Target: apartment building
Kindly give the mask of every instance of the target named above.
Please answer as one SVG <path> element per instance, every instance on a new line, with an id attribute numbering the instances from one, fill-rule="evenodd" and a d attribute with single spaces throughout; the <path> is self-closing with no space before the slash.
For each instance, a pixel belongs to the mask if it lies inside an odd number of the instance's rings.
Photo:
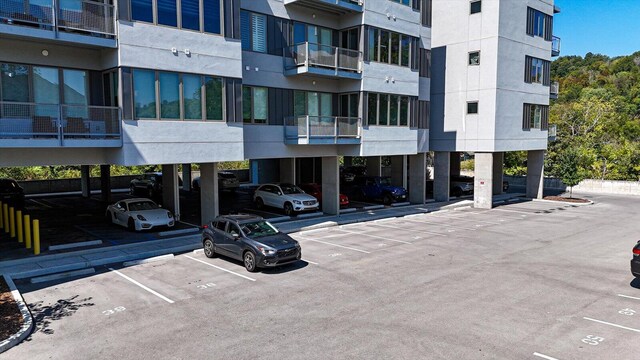
<path id="1" fill-rule="evenodd" d="M 546 148 L 545 111 L 549 99 L 548 75 L 549 45 L 545 26 L 543 37 L 530 34 L 525 22 L 530 8 L 551 17 L 554 4 L 540 0 L 484 0 L 481 14 L 469 13 L 480 1 L 455 0 L 108 0 L 101 2 L 86 0 L 1 0 L 0 11 L 0 166 L 57 165 L 84 165 L 83 174 L 88 174 L 87 165 L 102 165 L 104 189 L 108 190 L 108 165 L 163 165 L 165 206 L 178 212 L 178 164 L 201 164 L 202 222 L 208 221 L 218 213 L 216 162 L 251 159 L 254 181 L 314 181 L 323 183 L 323 212 L 339 214 L 339 157 L 348 163 L 353 156 L 366 157 L 369 174 L 381 173 L 381 156 L 390 156 L 394 182 L 409 188 L 411 203 L 425 202 L 426 152 L 436 150 L 436 161 L 462 150 L 490 154 L 516 150 L 542 151 Z M 489 85 L 493 89 L 477 99 L 477 122 L 483 133 L 469 128 L 458 102 L 485 91 Z M 525 102 L 533 115 L 529 129 L 517 129 L 513 123 L 517 111 L 520 125 Z M 541 85 L 537 74 L 520 84 L 525 67 L 538 69 L 542 60 Z M 480 65 L 472 69 L 470 46 L 482 56 Z M 445 55 L 432 59 L 432 46 Z M 445 181 L 436 174 L 436 190 Z M 476 76 L 475 83 L 457 81 L 466 78 Z M 485 132 L 492 132 L 494 140 L 485 141 Z M 543 16 L 543 27 L 552 21 Z M 524 59 L 519 73 L 518 56 Z"/>

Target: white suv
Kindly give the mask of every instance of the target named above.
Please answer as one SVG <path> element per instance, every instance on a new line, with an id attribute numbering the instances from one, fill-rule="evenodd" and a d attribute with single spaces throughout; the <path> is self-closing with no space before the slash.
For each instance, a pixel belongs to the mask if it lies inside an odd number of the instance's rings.
<path id="1" fill-rule="evenodd" d="M 289 216 L 293 215 L 297 212 L 304 211 L 315 211 L 319 209 L 319 203 L 315 197 L 307 194 L 296 185 L 284 183 L 278 184 L 266 184 L 262 185 L 255 191 L 254 198 L 254 202 L 259 209 L 265 206 L 269 206 L 281 209 Z"/>

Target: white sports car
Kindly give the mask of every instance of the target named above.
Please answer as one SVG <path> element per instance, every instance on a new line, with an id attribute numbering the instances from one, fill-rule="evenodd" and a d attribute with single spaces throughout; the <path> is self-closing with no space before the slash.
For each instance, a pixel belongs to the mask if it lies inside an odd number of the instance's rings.
<path id="1" fill-rule="evenodd" d="M 126 227 L 130 230 L 134 231 L 147 230 L 156 227 L 166 226 L 172 228 L 175 224 L 175 220 L 173 215 L 170 211 L 160 208 L 157 204 L 150 200 L 145 198 L 135 198 L 120 201 L 107 207 L 106 214 L 107 220 L 114 224 L 120 225 Z"/>

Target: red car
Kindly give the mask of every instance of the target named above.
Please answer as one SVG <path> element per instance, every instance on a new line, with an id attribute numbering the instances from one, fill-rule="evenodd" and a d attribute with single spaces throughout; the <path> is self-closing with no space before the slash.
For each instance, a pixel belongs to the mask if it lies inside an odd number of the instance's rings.
<path id="1" fill-rule="evenodd" d="M 314 197 L 321 203 L 322 201 L 322 187 L 320 184 L 312 183 L 302 184 L 298 186 L 308 194 Z M 347 196 L 343 194 L 339 194 L 340 202 L 340 207 L 347 207 L 349 204 L 349 200 Z"/>

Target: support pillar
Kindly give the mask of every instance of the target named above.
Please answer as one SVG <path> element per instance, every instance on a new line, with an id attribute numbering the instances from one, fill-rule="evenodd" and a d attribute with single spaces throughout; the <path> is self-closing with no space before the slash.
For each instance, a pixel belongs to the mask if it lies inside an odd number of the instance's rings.
<path id="1" fill-rule="evenodd" d="M 409 201 L 413 204 L 424 204 L 426 199 L 426 180 L 427 182 L 426 173 L 427 172 L 426 165 L 426 153 L 417 153 L 419 154 L 409 156 Z"/>
<path id="2" fill-rule="evenodd" d="M 367 175 L 374 176 L 381 176 L 382 172 L 381 165 L 381 157 L 379 156 L 373 156 L 371 157 L 366 157 L 366 159 Z"/>
<path id="3" fill-rule="evenodd" d="M 296 158 L 284 158 L 280 160 L 280 182 L 293 184 L 297 184 L 296 177 Z"/>
<path id="4" fill-rule="evenodd" d="M 503 181 L 503 171 L 504 153 L 498 152 L 493 154 L 493 195 L 498 195 L 503 193 L 503 189 L 502 185 Z"/>
<path id="5" fill-rule="evenodd" d="M 110 165 L 100 165 L 100 173 L 101 195 L 101 200 L 106 203 L 111 203 L 111 188 Z"/>
<path id="6" fill-rule="evenodd" d="M 527 198 L 541 199 L 543 198 L 544 178 L 544 150 L 534 150 L 528 151 L 527 160 L 527 169 L 526 192 Z"/>
<path id="7" fill-rule="evenodd" d="M 390 156 L 391 164 L 391 181 L 393 185 L 397 186 L 401 186 L 406 189 L 407 187 L 407 155 L 400 155 L 396 156 Z"/>
<path id="8" fill-rule="evenodd" d="M 200 165 L 200 171 L 201 173 L 200 180 L 201 214 L 201 224 L 204 225 L 209 223 L 215 219 L 219 214 L 219 207 L 218 184 L 217 178 L 218 176 L 217 163 L 204 163 Z"/>
<path id="9" fill-rule="evenodd" d="M 450 166 L 451 156 L 449 152 L 434 152 L 434 183 L 433 188 L 434 198 L 436 202 L 444 202 L 449 201 L 450 191 Z"/>
<path id="10" fill-rule="evenodd" d="M 491 209 L 493 204 L 493 175 L 494 153 L 475 153 L 474 168 L 474 208 L 487 209 Z"/>
<path id="11" fill-rule="evenodd" d="M 327 214 L 338 215 L 340 207 L 339 202 L 339 165 L 338 156 L 333 157 L 322 157 L 322 211 Z"/>
<path id="12" fill-rule="evenodd" d="M 183 190 L 189 192 L 191 191 L 192 181 L 191 169 L 192 170 L 191 164 L 182 164 L 182 174 L 183 186 Z"/>
<path id="13" fill-rule="evenodd" d="M 81 187 L 82 197 L 87 198 L 91 196 L 90 174 L 90 166 L 88 165 L 81 165 Z"/>
<path id="14" fill-rule="evenodd" d="M 459 176 L 461 172 L 461 159 L 460 157 L 461 153 L 459 152 L 451 152 L 450 155 L 450 174 L 453 176 Z"/>
<path id="15" fill-rule="evenodd" d="M 162 165 L 162 197 L 163 207 L 173 213 L 176 220 L 180 220 L 180 205 L 179 190 L 178 169 L 178 165 L 174 164 L 167 165 Z"/>

